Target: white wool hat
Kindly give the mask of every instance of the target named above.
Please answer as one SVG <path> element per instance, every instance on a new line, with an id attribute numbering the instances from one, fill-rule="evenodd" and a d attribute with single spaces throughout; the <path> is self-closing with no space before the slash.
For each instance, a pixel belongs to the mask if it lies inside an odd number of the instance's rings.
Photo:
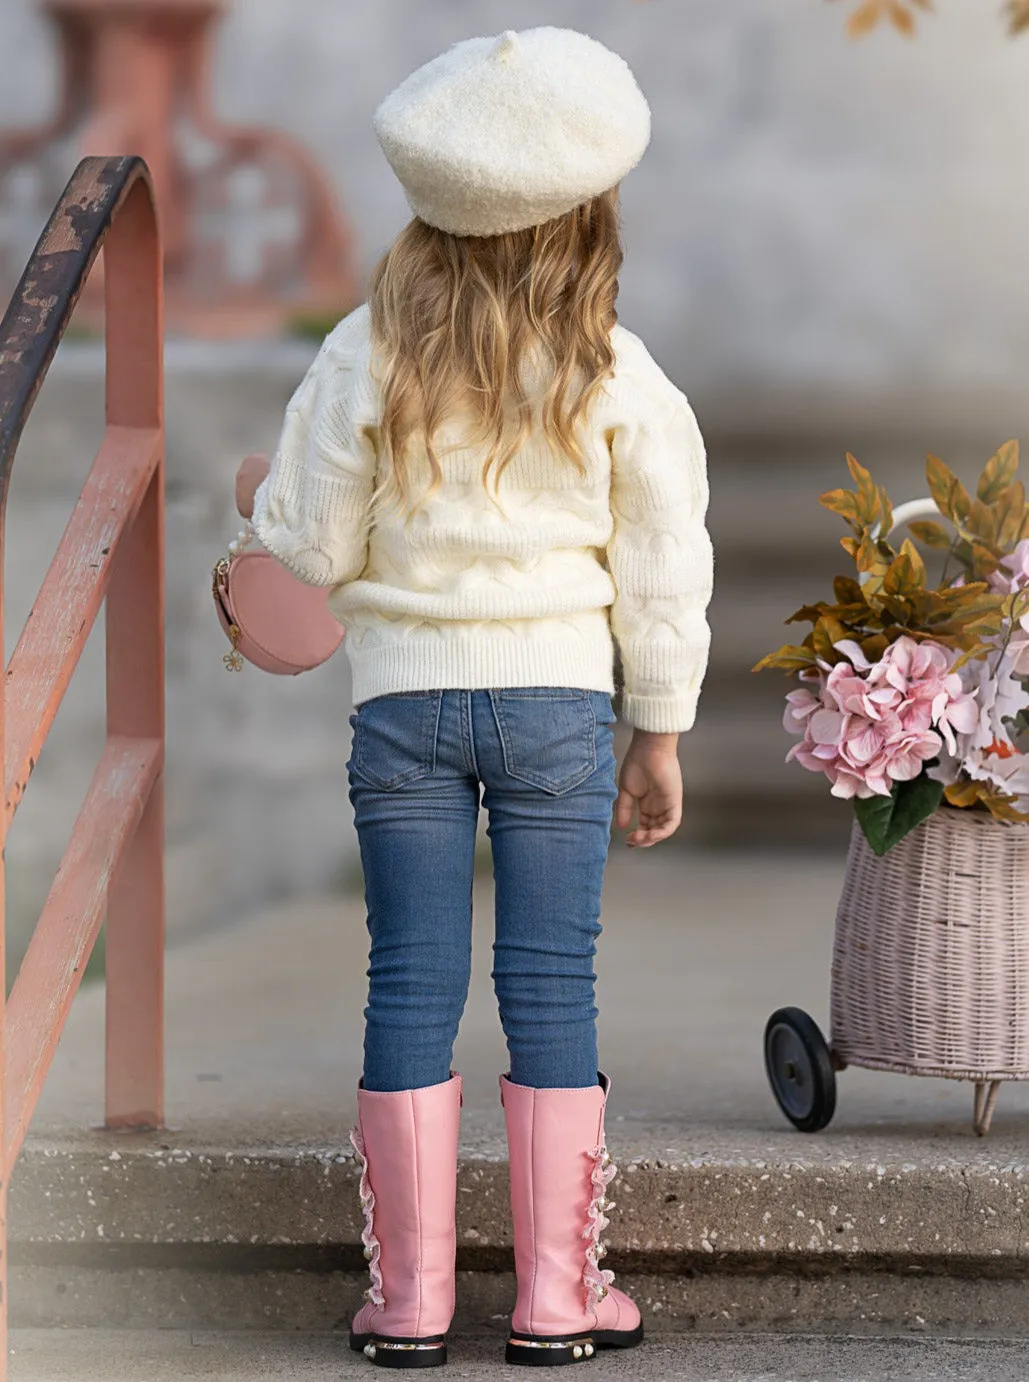
<path id="1" fill-rule="evenodd" d="M 377 108 L 375 132 L 415 214 L 429 224 L 456 235 L 489 236 L 531 227 L 563 214 L 614 186 L 639 162 L 650 140 L 650 109 L 627 63 L 594 39 L 572 30 L 544 27 L 463 41 L 415 71 Z"/>

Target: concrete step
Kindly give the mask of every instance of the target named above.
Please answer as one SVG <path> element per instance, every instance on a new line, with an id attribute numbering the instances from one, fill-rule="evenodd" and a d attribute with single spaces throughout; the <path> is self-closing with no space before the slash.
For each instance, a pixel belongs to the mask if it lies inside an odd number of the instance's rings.
<path id="1" fill-rule="evenodd" d="M 975 1329 L 985 1321 L 1014 1333 L 1027 1321 L 1029 1241 L 1024 1221 L 1029 1088 L 1005 1088 L 989 1139 L 972 1134 L 970 1086 L 851 1071 L 840 1077 L 840 1110 L 827 1132 L 807 1139 L 785 1124 L 768 1091 L 762 1065 L 762 1031 L 772 1009 L 796 1002 L 826 1027 L 831 934 L 842 856 L 709 855 L 658 849 L 614 853 L 605 888 L 597 969 L 602 1066 L 612 1079 L 607 1141 L 618 1167 L 607 1260 L 650 1318 L 703 1329 L 766 1327 Z M 104 993 L 95 986 L 80 992 L 10 1191 L 12 1317 L 22 1326 L 110 1324 L 136 1328 L 227 1327 L 334 1329 L 350 1318 L 368 1281 L 359 1242 L 357 1167 L 347 1142 L 360 1066 L 367 949 L 362 899 L 351 894 L 269 911 L 169 953 L 167 998 L 168 1126 L 162 1133 L 100 1132 Z M 474 882 L 473 984 L 453 1060 L 465 1079 L 458 1220 L 460 1329 L 480 1328 L 510 1308 L 514 1290 L 499 1074 L 508 1067 L 490 982 L 493 889 L 487 874 Z"/>
<path id="2" fill-rule="evenodd" d="M 814 1379 L 858 1382 L 964 1382 L 1023 1382 L 1029 1358 L 1024 1340 L 972 1335 L 958 1338 L 900 1337 L 819 1337 L 768 1335 L 732 1338 L 653 1330 L 640 1347 L 624 1352 L 599 1353 L 590 1364 L 590 1382 L 639 1378 L 664 1382 L 810 1382 Z M 341 1334 L 222 1331 L 122 1331 L 77 1329 L 65 1331 L 17 1330 L 11 1336 L 10 1382 L 247 1382 L 322 1382 L 326 1378 L 369 1378 L 367 1360 L 351 1352 Z M 495 1378 L 503 1364 L 504 1326 L 498 1321 L 489 1333 L 450 1336 L 446 1377 L 474 1382 Z"/>

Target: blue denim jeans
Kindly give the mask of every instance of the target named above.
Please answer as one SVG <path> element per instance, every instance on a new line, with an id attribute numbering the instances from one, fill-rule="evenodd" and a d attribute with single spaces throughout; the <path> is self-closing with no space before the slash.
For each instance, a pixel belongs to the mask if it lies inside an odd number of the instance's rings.
<path id="1" fill-rule="evenodd" d="M 582 1088 L 598 1083 L 594 958 L 616 785 L 612 702 L 607 692 L 565 687 L 517 687 L 496 689 L 453 689 L 395 693 L 366 700 L 350 718 L 354 742 L 347 768 L 363 867 L 370 946 L 363 1077 L 366 1089 L 384 1091 L 428 1087 L 447 1080 L 470 979 L 474 850 L 482 784 L 495 881 L 494 985 L 514 1083 L 539 1088 Z"/>

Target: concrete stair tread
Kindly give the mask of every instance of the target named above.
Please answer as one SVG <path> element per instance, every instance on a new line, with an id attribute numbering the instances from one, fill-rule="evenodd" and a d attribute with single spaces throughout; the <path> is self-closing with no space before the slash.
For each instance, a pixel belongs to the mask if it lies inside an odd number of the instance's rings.
<path id="1" fill-rule="evenodd" d="M 1023 1382 L 1027 1347 L 1023 1340 L 985 1337 L 943 1338 L 818 1337 L 762 1334 L 730 1338 L 701 1334 L 677 1335 L 648 1320 L 648 1336 L 638 1349 L 600 1354 L 589 1364 L 592 1382 L 636 1377 L 681 1382 L 711 1382 L 711 1378 L 732 1378 L 737 1382 L 798 1382 L 802 1379 L 846 1375 L 848 1382 L 878 1382 L 885 1376 L 910 1382 L 957 1382 L 976 1375 L 994 1382 Z M 371 1376 L 365 1358 L 350 1351 L 341 1333 L 154 1330 L 29 1330 L 11 1332 L 11 1382 L 204 1382 L 322 1382 L 326 1377 L 365 1378 Z M 497 1320 L 493 1333 L 450 1336 L 446 1376 L 471 1382 L 495 1378 L 502 1363 L 505 1322 Z M 970 1374 L 970 1365 L 984 1369 Z"/>
<path id="2" fill-rule="evenodd" d="M 1000 1252 L 1021 1251 L 1020 1203 L 1027 1166 L 1029 1087 L 1004 1088 L 993 1132 L 985 1143 L 973 1136 L 969 1085 L 848 1070 L 840 1079 L 840 1107 L 831 1129 L 813 1138 L 794 1133 L 774 1105 L 762 1068 L 762 1033 L 770 1011 L 791 1002 L 807 1008 L 825 1030 L 832 928 L 843 857 L 706 855 L 658 849 L 614 852 L 605 888 L 598 988 L 602 1064 L 612 1079 L 607 1131 L 625 1207 L 610 1229 L 611 1251 L 707 1252 L 704 1241 L 727 1252 L 934 1254 L 971 1250 L 984 1223 Z M 158 1133 L 108 1133 L 94 1129 L 101 1116 L 103 993 L 97 986 L 80 992 L 12 1186 L 11 1232 L 18 1243 L 205 1242 L 231 1235 L 241 1243 L 357 1243 L 356 1167 L 345 1137 L 355 1115 L 366 963 L 363 902 L 355 895 L 272 908 L 247 922 L 171 949 L 167 974 L 168 1129 Z M 493 882 L 481 873 L 475 881 L 474 981 L 454 1060 L 466 1080 L 462 1136 L 462 1236 L 476 1249 L 510 1243 L 503 1189 L 506 1156 L 496 1082 L 507 1063 L 489 979 Z M 835 1202 L 853 1226 L 838 1235 L 826 1216 Z M 983 1202 L 968 1212 L 972 1185 Z M 956 1186 L 967 1212 L 954 1214 Z M 880 1223 L 885 1193 L 891 1211 Z"/>

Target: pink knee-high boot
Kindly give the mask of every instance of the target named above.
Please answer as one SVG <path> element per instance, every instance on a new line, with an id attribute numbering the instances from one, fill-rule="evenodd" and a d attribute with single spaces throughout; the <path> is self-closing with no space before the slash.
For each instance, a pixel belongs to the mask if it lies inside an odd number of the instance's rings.
<path id="1" fill-rule="evenodd" d="M 372 1284 L 350 1327 L 350 1346 L 383 1367 L 433 1367 L 447 1362 L 446 1337 L 455 1308 L 456 1176 L 462 1081 L 453 1071 L 449 1080 L 435 1086 L 396 1092 L 358 1091 L 358 1123 L 350 1137 L 363 1165 L 360 1191 L 365 1223 L 362 1236 Z"/>
<path id="2" fill-rule="evenodd" d="M 538 1089 L 512 1084 L 506 1076 L 499 1077 L 508 1139 L 517 1287 L 517 1300 L 505 1358 L 511 1364 L 554 1366 L 591 1359 L 598 1348 L 627 1347 L 640 1343 L 644 1332 L 639 1310 L 629 1297 L 610 1285 L 614 1273 L 597 1265 L 605 1250 L 598 1237 L 607 1224 L 605 1188 L 616 1172 L 605 1147 L 604 1113 L 610 1080 L 600 1073 L 601 1085 L 572 1089 Z"/>

